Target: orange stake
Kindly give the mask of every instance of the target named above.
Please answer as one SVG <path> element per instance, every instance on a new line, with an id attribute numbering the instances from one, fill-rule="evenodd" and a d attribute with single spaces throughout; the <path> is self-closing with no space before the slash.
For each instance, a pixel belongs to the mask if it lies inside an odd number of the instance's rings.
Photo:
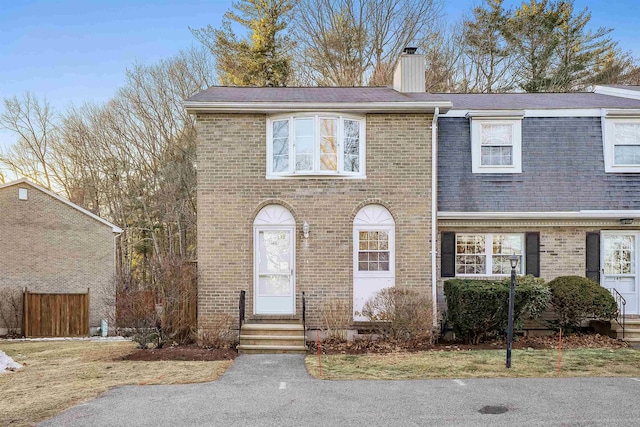
<path id="1" fill-rule="evenodd" d="M 560 328 L 559 338 L 558 353 L 558 362 L 557 373 L 559 376 L 561 371 L 561 367 L 562 341 L 562 328 Z"/>
<path id="2" fill-rule="evenodd" d="M 321 351 L 321 346 L 319 338 L 319 333 L 317 329 L 316 331 L 317 353 L 318 355 L 318 364 L 320 377 L 322 377 L 322 370 Z"/>

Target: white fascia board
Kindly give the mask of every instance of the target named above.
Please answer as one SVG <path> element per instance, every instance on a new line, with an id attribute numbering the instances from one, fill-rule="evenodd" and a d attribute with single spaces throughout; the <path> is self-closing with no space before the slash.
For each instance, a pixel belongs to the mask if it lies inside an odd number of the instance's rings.
<path id="1" fill-rule="evenodd" d="M 614 87 L 610 87 L 606 86 L 596 85 L 594 91 L 594 93 L 612 96 L 622 97 L 632 99 L 640 99 L 640 91 L 633 90 Z"/>
<path id="2" fill-rule="evenodd" d="M 640 218 L 640 210 L 581 210 L 579 211 L 533 212 L 465 212 L 439 211 L 437 215 L 437 219 L 485 219 L 489 220 L 504 219 L 512 220 L 515 219 L 611 219 L 634 218 Z"/>
<path id="3" fill-rule="evenodd" d="M 476 115 L 471 115 L 474 110 L 458 110 L 450 109 L 445 114 L 441 114 L 440 117 L 465 118 L 495 118 L 520 117 L 531 118 L 536 117 L 543 118 L 566 117 L 601 117 L 603 114 L 603 109 L 599 108 L 592 108 L 590 109 L 537 109 L 511 110 L 514 114 L 502 116 L 502 117 L 490 114 L 486 116 Z M 484 111 L 490 112 L 493 110 L 485 110 Z"/>
<path id="4" fill-rule="evenodd" d="M 185 101 L 183 105 L 189 114 L 195 114 L 200 112 L 219 113 L 263 113 L 296 112 L 314 111 L 321 112 L 325 111 L 338 112 L 356 112 L 360 113 L 377 112 L 419 112 L 432 113 L 436 107 L 446 110 L 452 106 L 452 102 L 444 101 L 422 102 L 418 101 L 404 102 L 374 102 L 348 103 L 344 102 L 326 103 L 317 103 L 249 102 L 238 103 L 234 102 L 203 102 Z"/>
<path id="5" fill-rule="evenodd" d="M 32 182 L 26 178 L 21 178 L 21 179 L 4 184 L 0 185 L 0 189 L 21 184 L 25 184 L 30 186 L 38 190 L 79 211 L 89 216 L 107 226 L 111 227 L 113 233 L 122 233 L 123 231 L 121 228 L 111 223 L 89 211 L 81 207 L 58 195 L 51 191 Z"/>

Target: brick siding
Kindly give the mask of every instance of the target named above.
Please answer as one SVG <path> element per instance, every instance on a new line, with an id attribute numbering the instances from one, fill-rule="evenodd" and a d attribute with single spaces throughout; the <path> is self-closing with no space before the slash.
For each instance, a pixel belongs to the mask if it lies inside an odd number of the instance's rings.
<path id="1" fill-rule="evenodd" d="M 431 116 L 424 114 L 370 114 L 366 116 L 366 179 L 299 178 L 295 179 L 266 179 L 266 116 L 262 114 L 202 114 L 197 116 L 198 132 L 198 265 L 199 270 L 198 319 L 200 331 L 212 328 L 219 313 L 237 316 L 239 291 L 247 290 L 247 314 L 253 314 L 253 220 L 261 208 L 270 203 L 280 203 L 290 210 L 296 221 L 296 294 L 307 293 L 308 326 L 320 327 L 320 308 L 328 298 L 338 298 L 351 308 L 353 295 L 353 220 L 359 208 L 369 203 L 382 203 L 394 216 L 396 223 L 396 286 L 416 288 L 430 293 L 431 157 Z M 306 221 L 310 226 L 310 238 L 302 238 L 302 224 Z M 297 297 L 298 314 L 301 302 Z"/>

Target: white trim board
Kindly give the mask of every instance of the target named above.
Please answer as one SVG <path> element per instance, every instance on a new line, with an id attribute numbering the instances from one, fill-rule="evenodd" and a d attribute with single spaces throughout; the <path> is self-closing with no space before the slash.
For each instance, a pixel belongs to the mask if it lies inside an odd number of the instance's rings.
<path id="1" fill-rule="evenodd" d="M 589 109 L 514 109 L 513 112 L 519 115 L 523 114 L 525 118 L 532 117 L 546 118 L 553 117 L 600 117 L 604 115 L 604 109 L 600 108 L 591 108 Z M 451 109 L 445 113 L 439 116 L 447 118 L 449 117 L 464 118 L 473 116 L 476 117 L 480 117 L 477 113 L 482 110 L 470 110 L 468 109 L 460 110 Z M 495 110 L 486 110 L 489 114 L 487 115 L 495 117 Z M 503 112 L 507 110 L 499 110 Z"/>
<path id="2" fill-rule="evenodd" d="M 433 113 L 436 107 L 447 109 L 452 107 L 452 103 L 448 101 L 437 101 L 383 102 L 333 102 L 329 103 L 313 102 L 206 102 L 186 101 L 182 104 L 189 114 L 196 114 L 200 112 L 237 113 L 245 112 L 264 113 L 270 114 L 292 112 L 331 112 L 335 113 L 346 112 L 366 113 L 371 112 L 418 112 Z"/>
<path id="3" fill-rule="evenodd" d="M 533 219 L 537 220 L 548 219 L 618 219 L 627 218 L 636 219 L 640 218 L 640 210 L 582 210 L 578 211 L 560 211 L 538 212 L 513 211 L 509 212 L 469 212 L 439 211 L 437 215 L 438 219 L 454 219 L 492 220 L 505 219 L 509 220 L 520 219 Z"/>
<path id="4" fill-rule="evenodd" d="M 47 189 L 36 184 L 25 178 L 14 181 L 1 185 L 0 184 L 0 189 L 6 188 L 20 184 L 25 184 L 30 186 L 77 210 L 106 225 L 112 228 L 113 233 L 122 233 L 123 231 L 121 228 L 111 223 L 89 211 L 81 207 L 58 195 Z"/>
<path id="5" fill-rule="evenodd" d="M 620 87 L 612 87 L 608 86 L 596 85 L 594 89 L 594 93 L 612 96 L 622 97 L 632 99 L 640 99 L 640 91 L 636 90 L 619 88 Z"/>

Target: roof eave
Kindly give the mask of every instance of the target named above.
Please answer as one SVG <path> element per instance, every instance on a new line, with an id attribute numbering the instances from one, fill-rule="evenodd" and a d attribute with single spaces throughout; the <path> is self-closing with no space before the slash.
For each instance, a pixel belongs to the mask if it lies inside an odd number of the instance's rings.
<path id="1" fill-rule="evenodd" d="M 296 112 L 348 112 L 371 113 L 391 113 L 414 112 L 433 113 L 437 107 L 442 111 L 446 111 L 452 107 L 452 103 L 448 101 L 423 101 L 401 102 L 356 102 L 352 103 L 344 102 L 321 103 L 315 102 L 217 102 L 185 101 L 183 105 L 189 114 L 206 113 L 273 113 Z"/>

